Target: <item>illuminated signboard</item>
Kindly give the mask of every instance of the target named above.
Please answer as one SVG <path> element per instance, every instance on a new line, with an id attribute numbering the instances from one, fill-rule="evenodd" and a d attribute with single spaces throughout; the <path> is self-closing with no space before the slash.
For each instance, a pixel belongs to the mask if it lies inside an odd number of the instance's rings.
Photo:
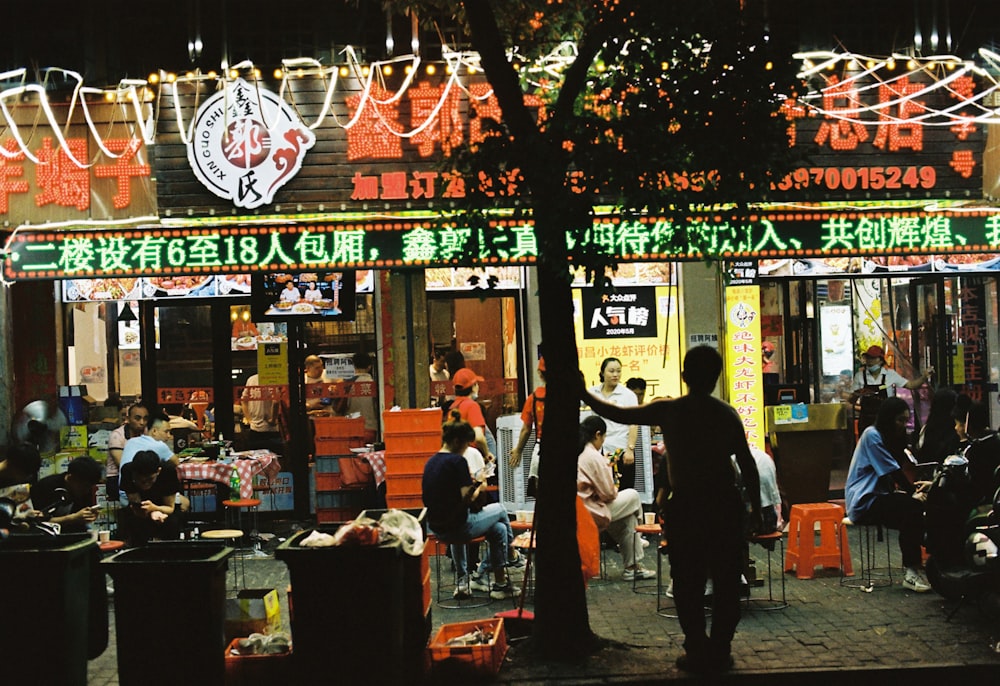
<path id="1" fill-rule="evenodd" d="M 983 114 L 981 77 L 964 63 L 904 66 L 905 60 L 868 61 L 866 66 L 849 54 L 838 60 L 831 60 L 824 69 L 814 69 L 810 76 L 811 93 L 800 101 L 788 101 L 781 110 L 788 123 L 789 142 L 806 162 L 772 186 L 770 198 L 794 198 L 819 200 L 924 197 L 981 197 L 986 125 L 976 120 Z"/>
<path id="2" fill-rule="evenodd" d="M 382 268 L 531 264 L 539 254 L 532 222 L 505 220 L 477 229 L 410 221 L 361 223 L 341 222 L 271 226 L 192 228 L 152 227 L 110 231 L 71 230 L 45 231 L 18 230 L 8 241 L 8 252 L 4 257 L 4 272 L 7 279 L 54 279 L 91 277 L 237 273 L 373 267 Z M 774 214 L 739 222 L 716 218 L 693 221 L 683 229 L 690 236 L 697 234 L 711 256 L 773 258 L 823 257 L 874 254 L 927 254 L 1000 252 L 1000 214 L 983 212 L 955 213 L 863 214 L 826 212 Z M 627 222 L 599 220 L 581 234 L 567 236 L 569 251 L 599 252 L 626 262 L 702 258 L 697 254 L 679 254 L 671 247 L 681 229 L 662 219 Z"/>

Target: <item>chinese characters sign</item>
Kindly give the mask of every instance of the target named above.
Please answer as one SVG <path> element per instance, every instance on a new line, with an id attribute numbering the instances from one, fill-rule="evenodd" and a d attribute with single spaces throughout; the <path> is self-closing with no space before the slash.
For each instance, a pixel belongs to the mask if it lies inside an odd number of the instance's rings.
<path id="1" fill-rule="evenodd" d="M 736 410 L 742 421 L 749 446 L 763 450 L 765 435 L 763 417 L 764 395 L 762 372 L 762 340 L 760 334 L 759 287 L 752 284 L 726 288 L 725 355 L 728 371 L 725 377 L 729 384 L 728 394 L 730 403 Z"/>
<path id="2" fill-rule="evenodd" d="M 19 230 L 10 238 L 3 271 L 8 280 L 199 274 L 243 274 L 258 271 L 307 271 L 319 268 L 387 268 L 531 264 L 539 255 L 533 222 L 503 220 L 484 228 L 438 225 L 430 221 L 342 222 L 272 226 L 167 227 L 156 226 L 114 231 L 65 230 L 61 231 Z M 673 246 L 682 230 L 681 243 L 697 238 L 705 243 L 709 255 L 717 257 L 799 258 L 865 254 L 912 254 L 985 253 L 1000 252 L 1000 214 L 984 212 L 946 213 L 802 213 L 775 214 L 740 222 L 722 219 L 694 220 L 682 228 L 657 218 L 634 222 L 599 220 L 582 233 L 566 236 L 571 255 L 582 249 L 629 261 L 654 261 L 702 258 L 697 252 L 679 253 Z"/>
<path id="3" fill-rule="evenodd" d="M 977 102 L 982 96 L 975 74 L 964 70 L 937 79 L 927 71 L 915 69 L 906 74 L 901 64 L 891 66 L 887 63 L 863 70 L 855 60 L 840 62 L 843 71 L 820 71 L 813 75 L 817 98 L 808 100 L 811 107 L 789 100 L 781 110 L 788 123 L 789 143 L 809 161 L 773 184 L 771 198 L 805 198 L 818 200 L 964 196 L 980 197 L 982 190 L 985 125 L 974 120 L 982 111 Z"/>
<path id="4" fill-rule="evenodd" d="M 252 87 L 242 79 L 236 79 L 206 101 L 199 109 L 195 119 L 192 138 L 188 146 L 188 160 L 195 175 L 207 189 L 237 206 L 250 209 L 271 203 L 277 190 L 298 173 L 307 150 L 315 143 L 314 133 L 301 123 L 293 109 L 269 90 Z"/>
<path id="5" fill-rule="evenodd" d="M 985 295 L 985 289 L 982 283 L 970 283 L 970 279 L 963 279 L 959 293 L 960 313 L 960 321 L 955 332 L 957 348 L 961 358 L 956 360 L 955 382 L 961 385 L 961 391 L 977 401 L 984 401 L 990 379 L 987 363 L 987 338 L 986 315 L 987 301 Z"/>

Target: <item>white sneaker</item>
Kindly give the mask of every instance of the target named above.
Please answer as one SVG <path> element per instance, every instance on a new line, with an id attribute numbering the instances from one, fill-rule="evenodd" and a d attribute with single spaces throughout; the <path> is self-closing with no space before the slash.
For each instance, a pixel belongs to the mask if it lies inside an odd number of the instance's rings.
<path id="1" fill-rule="evenodd" d="M 642 536 L 640 536 L 640 538 L 641 544 L 643 548 L 647 548 L 650 544 L 649 540 Z"/>
<path id="2" fill-rule="evenodd" d="M 904 575 L 903 587 L 917 593 L 922 593 L 930 591 L 931 587 L 918 569 L 907 568 Z"/>
<path id="3" fill-rule="evenodd" d="M 453 594 L 453 598 L 457 600 L 467 599 L 471 597 L 471 594 L 468 576 L 463 576 L 459 579 Z"/>
<path id="4" fill-rule="evenodd" d="M 470 588 L 475 591 L 484 592 L 490 592 L 491 588 L 491 585 L 488 579 L 485 575 L 481 577 L 473 575 L 469 583 Z"/>
<path id="5" fill-rule="evenodd" d="M 670 598 L 674 598 L 673 589 L 673 583 L 672 578 L 665 592 L 665 596 Z"/>
<path id="6" fill-rule="evenodd" d="M 656 577 L 656 572 L 652 570 L 647 570 L 641 567 L 638 567 L 634 569 L 626 569 L 623 574 L 623 579 L 627 581 L 655 579 Z"/>

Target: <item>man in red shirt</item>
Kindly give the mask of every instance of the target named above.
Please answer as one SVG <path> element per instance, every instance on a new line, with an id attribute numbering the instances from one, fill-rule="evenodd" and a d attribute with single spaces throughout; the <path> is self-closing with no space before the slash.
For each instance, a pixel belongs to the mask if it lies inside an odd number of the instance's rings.
<path id="1" fill-rule="evenodd" d="M 457 410 L 460 414 L 461 418 L 472 426 L 475 432 L 475 447 L 480 451 L 488 463 L 496 458 L 489 449 L 486 439 L 486 421 L 481 408 L 476 401 L 479 389 L 479 385 L 484 379 L 474 373 L 471 369 L 463 368 L 455 373 L 453 377 L 456 397 L 450 407 L 449 412 Z"/>

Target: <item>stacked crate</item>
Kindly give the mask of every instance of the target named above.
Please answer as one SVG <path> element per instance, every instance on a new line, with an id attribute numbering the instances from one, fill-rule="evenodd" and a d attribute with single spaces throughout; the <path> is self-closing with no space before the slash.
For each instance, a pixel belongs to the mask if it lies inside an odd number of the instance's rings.
<path id="1" fill-rule="evenodd" d="M 423 506 L 422 495 L 422 479 L 424 466 L 429 457 L 439 451 L 442 442 L 441 433 L 442 416 L 440 410 L 409 410 L 389 411 L 383 412 L 387 497 L 387 505 L 391 508 L 418 508 Z"/>
<path id="2" fill-rule="evenodd" d="M 365 505 L 365 493 L 363 489 L 343 488 L 341 484 L 340 458 L 353 456 L 351 448 L 364 447 L 364 418 L 316 417 L 313 420 L 315 445 L 314 458 L 314 495 L 317 523 L 342 522 L 356 518 Z"/>

